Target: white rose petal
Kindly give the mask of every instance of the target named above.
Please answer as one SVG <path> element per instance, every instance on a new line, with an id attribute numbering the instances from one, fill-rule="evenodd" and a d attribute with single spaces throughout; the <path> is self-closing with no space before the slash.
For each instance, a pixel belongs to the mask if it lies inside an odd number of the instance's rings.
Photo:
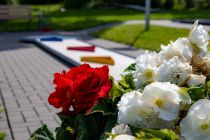
<path id="1" fill-rule="evenodd" d="M 145 51 L 145 53 L 137 57 L 136 61 L 136 65 L 139 65 L 147 67 L 157 67 L 160 63 L 159 57 L 157 53 L 155 52 L 150 53 L 147 51 Z"/>
<path id="2" fill-rule="evenodd" d="M 187 82 L 188 87 L 195 86 L 204 85 L 206 81 L 206 77 L 203 75 L 201 75 L 191 74 Z"/>
<path id="3" fill-rule="evenodd" d="M 123 124 L 119 124 L 121 125 L 118 125 L 112 128 L 111 134 L 115 135 L 119 135 L 123 134 L 132 135 L 132 133 L 128 125 Z M 106 140 L 113 140 L 113 137 L 111 136 Z"/>
<path id="4" fill-rule="evenodd" d="M 121 125 L 118 125 L 113 128 L 112 129 L 111 133 L 113 134 L 117 134 L 117 135 L 121 134 L 125 134 L 132 135 L 131 131 L 128 125 L 123 124 L 119 124 Z"/>
<path id="5" fill-rule="evenodd" d="M 152 82 L 156 81 L 157 66 L 159 65 L 159 59 L 158 54 L 154 52 L 152 53 L 148 53 L 148 51 L 146 51 L 145 54 L 144 54 L 140 56 L 136 59 L 136 69 L 134 73 L 134 79 L 136 86 L 137 89 L 144 86 L 145 85 Z"/>
<path id="6" fill-rule="evenodd" d="M 181 134 L 185 139 L 186 140 L 210 140 L 210 104 L 210 100 L 206 99 L 201 99 L 193 104 L 189 110 L 186 117 L 185 118 L 181 120 L 180 124 L 181 130 L 180 129 Z"/>
<path id="7" fill-rule="evenodd" d="M 121 124 L 129 124 L 134 126 L 138 125 L 138 121 L 141 121 L 142 119 L 142 117 L 138 114 L 141 114 L 142 110 L 141 109 L 141 93 L 137 91 L 131 91 L 133 92 L 126 93 L 122 95 L 121 99 L 117 104 L 119 112 L 118 113 L 118 123 Z"/>
<path id="8" fill-rule="evenodd" d="M 155 82 L 157 79 L 157 72 L 158 68 L 156 67 L 138 67 L 137 65 L 136 70 L 134 74 L 134 81 L 137 89 L 146 85 L 147 84 L 152 83 L 150 82 Z"/>
<path id="9" fill-rule="evenodd" d="M 208 51 L 208 36 L 209 38 L 208 32 L 204 29 L 202 25 L 198 25 L 198 21 L 196 21 L 193 26 L 193 27 L 190 32 L 188 38 L 190 42 L 194 45 L 194 47 L 198 47 L 199 51 L 200 51 L 204 54 L 206 54 Z M 196 48 L 192 48 L 194 49 Z"/>
<path id="10" fill-rule="evenodd" d="M 168 83 L 164 83 L 156 82 L 146 86 L 143 92 L 142 98 L 141 98 L 143 105 L 153 109 L 154 111 L 155 112 L 159 114 L 159 118 L 160 118 L 167 121 L 175 120 L 178 116 L 180 106 L 179 104 L 181 101 L 181 99 L 178 92 L 180 89 L 179 87 L 173 84 Z"/>
<path id="11" fill-rule="evenodd" d="M 178 39 L 174 42 L 172 42 L 166 46 L 161 45 L 160 57 L 163 63 L 164 60 L 168 60 L 174 57 L 175 56 L 176 56 L 181 60 L 184 62 L 186 61 L 190 62 L 192 57 L 192 51 L 189 45 L 189 42 L 187 38 L 180 38 Z"/>
<path id="12" fill-rule="evenodd" d="M 122 134 L 117 136 L 113 139 L 116 140 L 135 140 L 137 139 L 133 136 L 128 135 L 124 134 Z"/>
<path id="13" fill-rule="evenodd" d="M 191 61 L 192 55 L 192 51 L 190 47 L 189 42 L 187 38 L 180 38 L 178 39 L 174 42 L 171 43 L 173 46 L 179 50 L 184 58 L 189 62 Z"/>
<path id="14" fill-rule="evenodd" d="M 158 80 L 158 81 L 163 82 L 170 82 L 174 84 L 176 84 L 180 86 L 184 84 L 186 84 L 185 83 L 189 76 L 192 72 L 192 67 L 188 64 L 190 63 L 184 63 L 179 60 L 177 56 L 174 57 L 168 61 L 164 61 L 164 62 L 159 68 L 157 76 Z"/>

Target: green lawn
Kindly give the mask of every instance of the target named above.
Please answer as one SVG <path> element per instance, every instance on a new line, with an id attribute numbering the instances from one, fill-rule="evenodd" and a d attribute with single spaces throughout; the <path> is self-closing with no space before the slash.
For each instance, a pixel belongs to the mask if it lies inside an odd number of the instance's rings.
<path id="1" fill-rule="evenodd" d="M 165 27 L 157 26 L 151 26 L 150 30 L 146 32 L 144 30 L 144 25 L 122 25 L 118 26 L 99 31 L 92 34 L 93 35 L 102 38 L 119 42 L 131 45 L 136 47 L 137 48 L 146 49 L 150 50 L 159 51 L 160 49 L 160 44 L 162 44 L 166 45 L 171 42 L 169 41 L 174 41 L 179 37 L 184 37 L 188 35 L 189 30 L 185 29 L 178 29 Z"/>
<path id="2" fill-rule="evenodd" d="M 133 20 L 144 19 L 144 13 L 142 12 L 128 9 L 118 8 L 111 8 L 89 9 L 76 9 L 68 10 L 65 12 L 60 12 L 61 5 L 45 5 L 41 6 L 33 6 L 33 11 L 34 9 L 33 15 L 37 15 L 37 11 L 40 10 L 44 11 L 45 14 L 50 17 L 51 24 L 53 29 L 56 30 L 75 30 L 82 29 L 99 25 L 107 23 L 120 21 Z M 174 11 L 168 11 L 157 13 L 152 13 L 151 18 L 154 19 L 173 19 L 206 18 L 210 18 L 210 16 L 205 13 L 210 13 L 210 9 L 208 10 L 202 10 L 196 11 L 196 10 Z M 26 20 L 19 20 L 17 21 L 9 21 L 1 23 L 0 24 L 0 31 L 10 30 L 11 31 L 16 31 L 25 30 L 26 28 Z M 31 30 L 36 30 L 38 29 L 37 24 L 37 19 L 34 19 L 32 22 Z"/>
<path id="3" fill-rule="evenodd" d="M 4 137 L 7 135 L 3 132 L 0 132 L 0 140 L 4 140 Z"/>

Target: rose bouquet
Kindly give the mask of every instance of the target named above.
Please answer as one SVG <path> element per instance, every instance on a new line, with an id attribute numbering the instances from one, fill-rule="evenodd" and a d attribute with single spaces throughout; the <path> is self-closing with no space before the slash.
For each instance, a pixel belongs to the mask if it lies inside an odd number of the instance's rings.
<path id="1" fill-rule="evenodd" d="M 96 68 L 91 68 L 88 64 L 84 64 L 78 67 L 71 68 L 69 72 L 56 73 L 54 76 L 55 91 L 51 93 L 48 99 L 49 103 L 56 108 L 62 108 L 62 112 L 57 113 L 62 122 L 61 126 L 52 131 L 45 125 L 38 129 L 32 134 L 31 139 L 44 140 L 136 140 L 176 140 L 180 139 L 189 140 L 210 140 L 210 83 L 209 79 L 210 75 L 210 55 L 208 52 L 208 33 L 204 29 L 202 25 L 198 25 L 198 21 L 196 21 L 188 37 L 180 38 L 166 46 L 161 45 L 161 50 L 159 53 L 146 51 L 145 54 L 141 55 L 137 58 L 135 63 L 130 65 L 122 74 L 121 80 L 116 82 L 109 74 L 109 70 L 107 66 Z"/>

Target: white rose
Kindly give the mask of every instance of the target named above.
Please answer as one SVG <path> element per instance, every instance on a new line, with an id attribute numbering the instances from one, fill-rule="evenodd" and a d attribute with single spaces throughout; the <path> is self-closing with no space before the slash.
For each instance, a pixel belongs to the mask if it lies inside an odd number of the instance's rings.
<path id="1" fill-rule="evenodd" d="M 159 68 L 157 76 L 158 81 L 163 82 L 170 82 L 174 84 L 176 84 L 180 86 L 184 84 L 186 84 L 185 83 L 189 76 L 192 72 L 192 68 L 189 64 L 188 62 L 184 63 L 179 60 L 177 56 L 174 57 L 168 61 L 164 61 L 162 65 Z"/>
<path id="2" fill-rule="evenodd" d="M 136 61 L 136 65 L 139 65 L 147 67 L 157 67 L 160 63 L 159 57 L 157 53 L 155 52 L 150 53 L 147 51 L 145 51 L 145 53 L 137 57 Z"/>
<path id="3" fill-rule="evenodd" d="M 136 66 L 136 71 L 134 73 L 134 80 L 136 88 L 137 89 L 146 85 L 147 84 L 154 82 L 157 80 L 157 74 L 158 68 L 156 67 L 142 67 Z"/>
<path id="4" fill-rule="evenodd" d="M 190 62 L 191 60 L 192 55 L 192 51 L 190 47 L 189 48 L 189 43 L 188 39 L 184 38 L 180 38 L 178 39 L 174 42 L 172 42 L 166 46 L 161 45 L 161 50 L 159 54 L 162 61 L 163 62 L 164 60 L 168 60 L 174 57 L 175 56 L 176 56 L 181 60 L 185 62 L 186 61 Z"/>
<path id="5" fill-rule="evenodd" d="M 203 75 L 190 74 L 189 78 L 187 82 L 188 87 L 193 86 L 195 86 L 204 85 L 206 81 L 206 77 Z"/>
<path id="6" fill-rule="evenodd" d="M 156 81 L 157 66 L 159 65 L 159 59 L 158 54 L 154 52 L 152 53 L 148 53 L 148 51 L 146 51 L 145 54 L 144 54 L 140 56 L 136 59 L 136 70 L 134 72 L 134 78 L 135 84 L 137 89 L 144 86 L 145 85 L 152 82 Z"/>
<path id="7" fill-rule="evenodd" d="M 158 113 L 158 117 L 164 120 L 169 121 L 175 120 L 178 117 L 181 99 L 178 92 L 180 89 L 179 87 L 173 84 L 167 83 L 154 82 L 154 83 L 147 85 L 144 90 L 141 99 L 143 105 L 154 110 L 154 112 Z"/>
<path id="8" fill-rule="evenodd" d="M 197 51 L 197 50 L 203 52 L 201 53 L 206 54 L 208 51 L 208 36 L 209 38 L 208 32 L 204 29 L 202 25 L 198 25 L 198 21 L 196 21 L 193 26 L 193 27 L 190 32 L 188 38 L 190 42 L 194 45 L 193 48 L 193 49 Z"/>
<path id="9" fill-rule="evenodd" d="M 185 118 L 181 120 L 180 124 L 181 130 L 180 129 L 181 134 L 185 139 L 186 140 L 210 140 L 210 104 L 210 100 L 206 99 L 201 99 L 193 104 L 189 110 L 186 117 Z"/>
<path id="10" fill-rule="evenodd" d="M 141 95 L 143 94 L 137 91 L 131 91 L 133 92 L 126 93 L 122 95 L 121 99 L 118 103 L 117 105 L 118 107 L 118 123 L 121 124 L 129 124 L 133 126 L 138 126 L 139 124 L 138 122 L 142 120 L 142 117 L 138 114 L 140 114 L 144 111 L 141 108 Z"/>

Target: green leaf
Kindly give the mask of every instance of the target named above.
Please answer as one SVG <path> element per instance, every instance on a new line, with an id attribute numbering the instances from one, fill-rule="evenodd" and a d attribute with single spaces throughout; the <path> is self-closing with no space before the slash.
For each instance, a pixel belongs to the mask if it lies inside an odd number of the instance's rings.
<path id="1" fill-rule="evenodd" d="M 91 113 L 93 114 L 85 115 L 81 114 L 77 115 L 76 119 L 75 120 L 75 128 L 77 135 L 77 140 L 99 140 L 104 131 L 108 118 L 107 116 L 103 116 L 102 113 Z"/>
<path id="2" fill-rule="evenodd" d="M 126 82 L 122 81 L 119 81 L 118 84 L 124 89 L 128 89 L 129 87 L 129 86 Z"/>
<path id="3" fill-rule="evenodd" d="M 56 140 L 74 140 L 75 139 L 73 135 L 72 135 L 70 131 L 67 130 L 63 127 L 60 127 L 56 128 L 55 132 L 56 130 Z"/>
<path id="4" fill-rule="evenodd" d="M 100 140 L 108 140 L 106 139 L 110 136 L 106 135 L 106 133 L 111 133 L 112 128 L 117 124 L 117 116 L 109 116 L 109 118 L 106 124 L 103 135 L 101 136 Z"/>
<path id="5" fill-rule="evenodd" d="M 115 98 L 121 97 L 123 94 L 124 93 L 122 89 L 119 85 L 115 84 L 113 84 L 112 88 L 109 94 L 112 98 L 113 102 L 117 99 Z"/>
<path id="6" fill-rule="evenodd" d="M 94 106 L 91 110 L 90 113 L 87 114 L 89 114 L 99 112 L 103 114 L 104 115 L 114 115 L 113 111 L 114 113 L 114 105 L 112 104 L 112 100 L 110 99 L 106 99 L 104 100 L 99 100 L 99 102 L 95 105 Z"/>
<path id="7" fill-rule="evenodd" d="M 134 63 L 130 65 L 123 71 L 127 72 L 125 71 L 135 71 L 136 70 L 136 66 L 135 68 L 136 64 Z"/>
<path id="8" fill-rule="evenodd" d="M 31 136 L 30 140 L 56 140 L 55 135 L 56 134 L 52 131 L 48 129 L 47 125 L 43 125 L 43 126 L 35 131 Z"/>
<path id="9" fill-rule="evenodd" d="M 72 129 L 76 128 L 74 127 L 74 123 L 76 115 L 69 116 L 62 114 L 62 112 L 58 113 L 57 114 L 61 120 L 62 122 L 61 126 L 65 128 L 67 127 L 71 127 Z"/>
<path id="10" fill-rule="evenodd" d="M 127 83 L 131 89 L 135 89 L 135 86 L 134 79 L 133 75 L 129 74 L 131 75 L 127 75 L 123 78 L 125 78 L 126 85 Z"/>
<path id="11" fill-rule="evenodd" d="M 209 80 L 206 84 L 206 96 L 210 101 L 210 82 Z"/>
<path id="12" fill-rule="evenodd" d="M 136 134 L 138 139 L 152 139 L 154 140 L 154 138 L 158 140 L 179 140 L 179 138 L 177 134 L 173 131 L 168 129 L 154 130 L 156 129 L 144 129 L 140 131 Z"/>
<path id="13" fill-rule="evenodd" d="M 188 92 L 190 96 L 193 101 L 197 101 L 197 100 L 205 98 L 205 87 L 203 86 L 197 86 L 199 87 L 195 87 L 189 88 Z"/>
<path id="14" fill-rule="evenodd" d="M 123 88 L 123 90 L 131 89 L 134 90 L 135 89 L 135 85 L 134 78 L 132 74 L 126 74 L 128 75 L 123 75 L 121 76 L 122 80 L 117 83 Z"/>

